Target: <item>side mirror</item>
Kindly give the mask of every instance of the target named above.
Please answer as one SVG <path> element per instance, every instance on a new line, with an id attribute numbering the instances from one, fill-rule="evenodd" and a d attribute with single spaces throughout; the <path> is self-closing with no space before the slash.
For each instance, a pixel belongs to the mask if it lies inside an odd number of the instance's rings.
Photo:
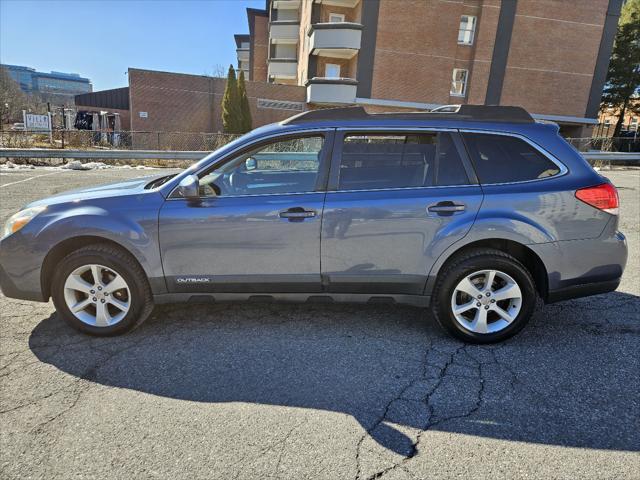
<path id="1" fill-rule="evenodd" d="M 197 175 L 189 175 L 181 180 L 178 186 L 178 194 L 183 198 L 191 200 L 199 199 L 199 180 Z"/>
<path id="2" fill-rule="evenodd" d="M 246 159 L 245 163 L 245 167 L 247 171 L 254 170 L 257 168 L 257 162 L 255 158 L 251 157 L 250 157 Z"/>

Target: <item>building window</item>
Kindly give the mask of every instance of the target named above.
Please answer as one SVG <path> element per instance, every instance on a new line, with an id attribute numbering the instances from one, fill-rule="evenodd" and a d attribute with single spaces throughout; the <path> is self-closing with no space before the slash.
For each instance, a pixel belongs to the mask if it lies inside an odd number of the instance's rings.
<path id="1" fill-rule="evenodd" d="M 629 131 L 633 131 L 636 132 L 638 131 L 639 119 L 638 117 L 635 117 L 631 119 L 629 126 Z"/>
<path id="2" fill-rule="evenodd" d="M 329 16 L 329 22 L 332 23 L 341 23 L 345 21 L 345 16 L 344 14 L 330 13 Z"/>
<path id="3" fill-rule="evenodd" d="M 458 44 L 467 45 L 473 45 L 476 23 L 476 16 L 462 15 L 461 17 L 459 30 L 458 37 Z"/>
<path id="4" fill-rule="evenodd" d="M 453 69 L 452 81 L 450 95 L 455 96 L 464 97 L 466 94 L 467 83 L 468 77 L 468 70 L 464 69 Z"/>
<path id="5" fill-rule="evenodd" d="M 328 78 L 340 78 L 340 65 L 336 64 L 331 64 L 327 63 L 326 65 L 325 63 L 325 77 Z"/>

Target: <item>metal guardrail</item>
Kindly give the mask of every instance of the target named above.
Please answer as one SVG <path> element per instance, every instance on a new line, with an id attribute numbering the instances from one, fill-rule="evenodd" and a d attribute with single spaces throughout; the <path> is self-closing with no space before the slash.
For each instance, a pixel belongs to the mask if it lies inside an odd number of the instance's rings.
<path id="1" fill-rule="evenodd" d="M 6 148 L 0 150 L 0 158 L 27 158 L 50 159 L 74 159 L 101 160 L 105 159 L 114 160 L 136 160 L 157 159 L 180 160 L 200 160 L 211 152 L 205 151 L 178 151 L 156 150 L 84 150 L 40 149 L 14 149 Z"/>
<path id="2" fill-rule="evenodd" d="M 24 158 L 53 159 L 120 160 L 149 160 L 156 159 L 198 161 L 211 152 L 205 151 L 177 151 L 155 150 L 72 150 L 50 149 L 16 149 L 6 148 L 0 150 L 0 158 Z M 602 161 L 615 165 L 631 165 L 640 166 L 640 153 L 606 152 L 582 152 L 583 157 L 591 162 Z"/>
<path id="3" fill-rule="evenodd" d="M 613 160 L 615 161 L 634 162 L 640 164 L 640 153 L 607 152 L 581 152 L 582 156 L 589 161 L 601 160 L 605 161 L 609 161 Z"/>

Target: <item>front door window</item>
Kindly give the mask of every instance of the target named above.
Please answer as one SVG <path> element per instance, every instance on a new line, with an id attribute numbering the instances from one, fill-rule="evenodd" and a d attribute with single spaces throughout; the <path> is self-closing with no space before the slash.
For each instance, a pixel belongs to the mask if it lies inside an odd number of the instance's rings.
<path id="1" fill-rule="evenodd" d="M 265 194 L 282 194 L 312 192 L 316 189 L 323 141 L 323 136 L 310 136 L 271 143 L 242 154 L 221 166 L 204 174 L 200 180 L 201 196 L 235 196 Z"/>

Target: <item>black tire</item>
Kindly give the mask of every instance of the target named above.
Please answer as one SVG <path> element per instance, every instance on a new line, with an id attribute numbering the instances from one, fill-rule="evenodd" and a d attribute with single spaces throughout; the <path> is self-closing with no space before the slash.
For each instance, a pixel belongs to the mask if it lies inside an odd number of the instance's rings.
<path id="1" fill-rule="evenodd" d="M 138 326 L 149 316 L 153 309 L 153 298 L 147 277 L 138 263 L 128 252 L 109 244 L 93 244 L 81 248 L 65 256 L 57 265 L 51 283 L 51 295 L 58 314 L 72 327 L 84 333 L 96 336 L 112 336 L 125 333 L 132 330 Z M 122 276 L 129 287 L 131 304 L 129 310 L 123 319 L 113 325 L 102 327 L 87 324 L 77 318 L 69 309 L 64 297 L 64 285 L 67 278 L 75 269 L 87 264 L 97 264 L 112 269 Z"/>
<path id="2" fill-rule="evenodd" d="M 516 258 L 502 251 L 488 248 L 470 250 L 455 257 L 448 263 L 438 277 L 434 291 L 431 308 L 434 316 L 441 327 L 455 337 L 466 342 L 483 344 L 499 342 L 511 337 L 520 331 L 529 321 L 535 310 L 538 296 L 535 283 L 529 271 Z M 454 290 L 461 280 L 477 271 L 490 269 L 504 272 L 515 280 L 520 288 L 522 296 L 522 302 L 520 310 L 515 319 L 504 329 L 493 333 L 477 333 L 465 328 L 456 320 L 451 307 L 451 301 Z"/>

